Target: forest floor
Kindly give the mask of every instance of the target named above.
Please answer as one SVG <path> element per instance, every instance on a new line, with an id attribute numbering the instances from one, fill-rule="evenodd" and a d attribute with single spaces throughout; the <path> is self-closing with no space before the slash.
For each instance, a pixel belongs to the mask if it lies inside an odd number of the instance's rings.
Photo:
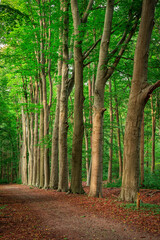
<path id="1" fill-rule="evenodd" d="M 144 210 L 141 206 L 140 210 L 134 210 L 130 208 L 124 208 L 124 204 L 117 199 L 120 192 L 120 188 L 109 188 L 103 189 L 103 198 L 98 199 L 82 195 L 61 193 L 53 190 L 47 190 L 14 184 L 10 184 L 8 185 L 0 185 L 0 239 L 7 240 L 19 240 L 23 239 L 32 240 L 36 240 L 40 239 L 47 240 L 78 240 L 82 239 L 87 240 L 130 240 L 134 239 L 139 240 L 143 239 L 147 240 L 149 239 L 156 240 L 160 239 L 160 211 L 157 212 L 153 210 L 148 203 L 152 204 L 153 208 L 157 204 L 160 208 L 160 191 L 154 190 L 141 190 L 140 194 L 143 204 L 150 207 Z M 84 187 L 85 192 L 89 191 L 89 187 Z"/>

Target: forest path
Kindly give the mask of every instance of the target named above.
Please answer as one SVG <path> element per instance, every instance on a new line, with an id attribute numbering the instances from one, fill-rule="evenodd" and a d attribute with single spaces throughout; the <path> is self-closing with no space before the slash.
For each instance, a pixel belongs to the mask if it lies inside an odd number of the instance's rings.
<path id="1" fill-rule="evenodd" d="M 49 240 L 54 239 L 59 240 L 63 239 L 70 240 L 78 240 L 82 239 L 87 240 L 116 240 L 149 239 L 156 240 L 160 239 L 160 235 L 154 235 L 140 230 L 134 226 L 129 226 L 112 218 L 110 212 L 108 212 L 108 217 L 105 217 L 97 211 L 94 211 L 95 198 L 89 198 L 86 196 L 72 195 L 68 195 L 51 190 L 46 190 L 28 187 L 28 186 L 19 185 L 13 184 L 15 185 L 0 185 L 0 239 L 8 240 L 15 239 L 19 240 L 24 239 L 32 240 L 43 239 Z M 91 210 L 90 205 L 92 205 L 93 211 Z M 107 211 L 110 211 L 109 206 Z M 80 197 L 82 201 L 79 201 Z"/>

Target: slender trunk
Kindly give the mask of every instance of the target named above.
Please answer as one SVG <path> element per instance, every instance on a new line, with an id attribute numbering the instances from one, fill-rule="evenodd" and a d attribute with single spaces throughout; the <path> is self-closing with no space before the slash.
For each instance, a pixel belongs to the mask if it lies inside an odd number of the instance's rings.
<path id="1" fill-rule="evenodd" d="M 37 184 L 37 170 L 38 162 L 37 164 L 38 160 L 38 145 L 37 147 L 38 143 L 38 108 L 37 110 L 38 102 L 38 83 L 36 80 L 35 85 L 35 110 L 36 110 L 34 118 L 34 143 L 33 150 L 34 154 L 33 165 L 33 185 L 36 186 Z"/>
<path id="2" fill-rule="evenodd" d="M 44 188 L 47 189 L 49 185 L 49 166 L 48 149 L 48 123 L 49 125 L 48 120 L 48 112 L 47 97 L 46 80 L 45 76 L 43 75 L 42 79 L 43 93 L 43 100 L 44 116 Z"/>
<path id="3" fill-rule="evenodd" d="M 58 163 L 59 139 L 59 120 L 60 102 L 61 84 L 58 84 L 57 87 L 57 101 L 56 106 L 55 119 L 53 128 L 52 139 L 51 159 L 51 164 L 50 181 L 50 188 L 54 189 L 58 189 L 58 181 L 59 177 L 58 172 Z M 59 52 L 58 69 L 58 76 L 61 77 L 62 75 L 62 58 L 61 60 L 62 52 L 62 48 L 60 43 Z M 60 29 L 60 37 L 59 35 L 60 42 L 61 44 L 62 38 L 62 26 Z M 59 20 L 62 20 L 62 16 L 61 19 Z"/>
<path id="4" fill-rule="evenodd" d="M 143 114 L 141 126 L 141 133 L 140 148 L 140 164 L 141 168 L 140 166 L 141 178 L 141 186 L 143 186 L 144 178 L 144 111 Z"/>
<path id="5" fill-rule="evenodd" d="M 68 28 L 69 24 L 68 5 L 68 0 L 61 0 L 61 5 L 63 13 L 63 37 L 62 35 L 63 43 L 63 53 L 62 74 L 62 81 L 61 88 L 60 103 L 59 124 L 59 176 L 58 191 L 64 191 L 64 192 L 68 191 L 68 165 L 67 146 L 67 142 L 68 122 L 68 72 L 68 61 L 69 57 L 68 52 Z"/>
<path id="6" fill-rule="evenodd" d="M 39 180 L 39 187 L 42 188 L 43 188 L 44 184 L 44 114 L 43 103 L 43 99 L 42 84 L 40 79 L 40 103 L 41 107 L 40 112 L 40 121 L 39 138 L 39 147 L 40 145 L 39 154 L 40 154 L 39 161 L 39 166 L 37 166 L 37 171 L 39 167 L 39 175 L 40 173 Z"/>
<path id="7" fill-rule="evenodd" d="M 112 181 L 112 168 L 113 152 L 113 114 L 112 99 L 112 95 L 111 84 L 111 80 L 109 80 L 109 85 L 110 101 L 109 105 L 110 113 L 110 140 L 109 144 L 110 142 L 109 151 L 109 159 L 108 174 L 108 182 L 111 183 Z"/>
<path id="8" fill-rule="evenodd" d="M 156 125 L 156 121 L 154 109 L 153 104 L 153 98 L 151 94 L 151 107 L 152 121 L 152 161 L 151 168 L 151 172 L 154 173 L 155 169 L 155 135 Z"/>
<path id="9" fill-rule="evenodd" d="M 117 136 L 118 146 L 118 150 L 119 166 L 119 178 L 123 177 L 122 176 L 122 157 L 121 142 L 120 128 L 119 115 L 118 101 L 117 97 L 116 92 L 117 94 L 116 87 L 116 83 L 114 84 L 115 90 L 115 103 L 116 113 L 117 129 Z"/>
<path id="10" fill-rule="evenodd" d="M 51 164 L 50 181 L 50 188 L 54 189 L 58 189 L 58 141 L 59 123 L 59 107 L 61 86 L 60 83 L 57 87 L 57 103 L 56 108 L 55 119 L 53 129 L 52 138 L 52 142 L 51 159 Z"/>
<path id="11" fill-rule="evenodd" d="M 88 183 L 89 173 L 89 155 L 88 157 L 89 153 L 88 155 L 89 149 L 89 142 L 87 129 L 84 127 L 84 131 L 85 145 L 86 154 L 84 155 L 86 155 L 85 160 L 86 158 L 86 171 L 87 181 Z M 86 124 L 86 120 L 85 115 L 84 113 L 84 124 Z"/>
<path id="12" fill-rule="evenodd" d="M 28 182 L 27 177 L 27 143 L 26 128 L 26 118 L 23 107 L 22 105 L 22 126 L 23 136 L 22 138 L 23 140 L 21 152 L 21 173 L 22 183 L 26 185 L 27 185 Z"/>

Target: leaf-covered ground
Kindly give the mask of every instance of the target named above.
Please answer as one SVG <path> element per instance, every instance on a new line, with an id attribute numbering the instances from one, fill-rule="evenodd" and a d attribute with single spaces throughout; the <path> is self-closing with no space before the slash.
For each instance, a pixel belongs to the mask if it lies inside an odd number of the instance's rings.
<path id="1" fill-rule="evenodd" d="M 21 240 L 22 239 L 34 240 L 39 239 L 48 239 L 59 240 L 63 239 L 70 240 L 78 240 L 82 239 L 87 240 L 112 240 L 153 239 L 160 239 L 160 208 L 160 191 L 154 190 L 141 190 L 141 199 L 142 201 L 140 210 L 133 209 L 118 200 L 120 189 L 116 188 L 103 189 L 103 196 L 105 197 L 100 199 L 88 197 L 87 195 L 77 195 L 61 193 L 51 190 L 46 190 L 20 185 L 0 185 L 0 239 L 8 240 L 13 239 Z M 89 191 L 89 187 L 84 187 L 85 191 Z"/>

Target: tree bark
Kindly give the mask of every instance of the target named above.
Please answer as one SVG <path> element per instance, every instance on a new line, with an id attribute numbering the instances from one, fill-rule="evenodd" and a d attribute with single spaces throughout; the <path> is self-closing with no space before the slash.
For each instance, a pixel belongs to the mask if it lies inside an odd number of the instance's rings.
<path id="1" fill-rule="evenodd" d="M 118 101 L 117 96 L 116 83 L 114 83 L 115 93 L 115 99 L 114 97 L 115 101 L 116 114 L 117 128 L 117 136 L 118 146 L 118 150 L 119 166 L 119 178 L 123 177 L 122 176 L 122 167 L 123 169 L 122 162 L 122 156 L 121 141 L 121 136 L 120 127 L 119 116 L 119 112 Z"/>
<path id="2" fill-rule="evenodd" d="M 154 89 L 160 86 L 160 81 L 159 81 L 153 85 L 149 85 L 147 82 L 148 56 L 149 47 L 154 20 L 154 12 L 156 4 L 156 0 L 144 0 L 142 7 L 141 21 L 139 31 L 135 53 L 134 61 L 134 65 L 133 76 L 131 84 L 131 90 L 129 98 L 127 118 L 126 121 L 124 141 L 123 171 L 122 184 L 120 196 L 122 200 L 134 202 L 136 200 L 139 189 L 139 158 L 140 134 L 142 118 L 145 105 Z"/>
<path id="3" fill-rule="evenodd" d="M 114 0 L 110 1 L 107 1 L 107 4 L 105 17 L 104 28 L 101 43 L 99 56 L 99 60 L 97 74 L 95 85 L 94 104 L 93 110 L 94 110 L 93 116 L 92 149 L 92 161 L 91 182 L 89 195 L 92 196 L 97 197 L 102 196 L 102 167 L 103 163 L 102 156 L 103 151 L 102 148 L 103 126 L 103 114 L 105 110 L 104 107 L 104 92 L 106 80 L 106 70 L 105 66 L 106 66 L 108 61 L 107 59 L 106 61 L 108 52 L 110 40 L 112 21 L 114 5 Z"/>
<path id="4" fill-rule="evenodd" d="M 82 35 L 84 34 L 84 30 L 80 30 L 81 27 L 82 29 L 82 23 L 86 23 L 88 15 L 93 3 L 93 0 L 90 0 L 81 20 L 78 7 L 78 3 L 77 0 L 71 0 L 71 7 L 73 20 L 74 30 L 75 39 L 74 42 L 74 54 L 75 72 L 74 76 L 75 84 L 75 88 L 74 109 L 74 125 L 73 134 L 72 153 L 72 157 L 71 184 L 70 191 L 73 193 L 82 193 L 84 192 L 82 186 L 82 146 L 84 129 L 83 122 L 83 104 L 84 100 L 83 89 L 83 64 L 82 43 Z"/>
<path id="5" fill-rule="evenodd" d="M 112 181 L 112 168 L 113 152 L 113 114 L 112 99 L 112 93 L 111 84 L 111 80 L 109 80 L 109 85 L 110 101 L 109 105 L 110 111 L 109 109 L 110 113 L 110 140 L 109 144 L 110 142 L 109 151 L 109 158 L 108 173 L 108 182 L 111 183 Z"/>
<path id="6" fill-rule="evenodd" d="M 151 168 L 151 172 L 154 173 L 155 169 L 155 136 L 156 124 L 156 120 L 155 113 L 153 105 L 153 97 L 151 94 L 151 107 L 152 123 L 152 159 Z"/>
<path id="7" fill-rule="evenodd" d="M 43 145 L 44 137 L 44 115 L 43 102 L 43 98 L 42 83 L 40 79 L 40 103 L 41 107 L 40 112 L 40 121 L 39 138 L 39 156 L 40 154 L 39 159 L 39 171 L 40 175 L 39 182 L 39 187 L 42 188 L 43 188 L 44 184 L 44 143 Z"/>
<path id="8" fill-rule="evenodd" d="M 144 111 L 143 114 L 141 126 L 141 131 L 140 146 L 140 165 L 141 179 L 141 186 L 143 186 L 144 178 Z"/>
<path id="9" fill-rule="evenodd" d="M 36 186 L 37 184 L 37 167 L 38 163 L 37 165 L 38 159 L 38 145 L 37 147 L 38 143 L 38 108 L 37 110 L 38 102 L 38 83 L 36 79 L 35 84 L 35 90 L 34 99 L 35 109 L 36 113 L 35 111 L 34 122 L 34 147 L 33 145 L 34 151 L 33 149 L 34 153 L 33 166 L 33 185 Z"/>
<path id="10" fill-rule="evenodd" d="M 27 143 L 26 128 L 26 119 L 23 107 L 22 105 L 22 129 L 23 133 L 22 140 L 23 138 L 21 153 L 21 175 L 22 183 L 26 185 L 27 185 L 28 182 L 27 177 Z"/>
<path id="11" fill-rule="evenodd" d="M 58 142 L 59 124 L 59 107 L 60 97 L 61 85 L 60 83 L 57 87 L 57 101 L 56 108 L 55 119 L 53 128 L 52 139 L 51 159 L 51 163 L 50 180 L 50 188 L 53 189 L 58 189 Z"/>
<path id="12" fill-rule="evenodd" d="M 68 50 L 68 31 L 69 23 L 68 4 L 68 0 L 61 0 L 61 8 L 63 12 L 63 34 L 62 38 L 63 46 L 62 50 L 63 54 L 62 71 L 62 82 L 61 86 L 60 103 L 59 124 L 59 176 L 58 191 L 68 192 L 68 165 L 67 146 L 67 142 L 68 122 L 68 61 L 69 57 Z"/>

